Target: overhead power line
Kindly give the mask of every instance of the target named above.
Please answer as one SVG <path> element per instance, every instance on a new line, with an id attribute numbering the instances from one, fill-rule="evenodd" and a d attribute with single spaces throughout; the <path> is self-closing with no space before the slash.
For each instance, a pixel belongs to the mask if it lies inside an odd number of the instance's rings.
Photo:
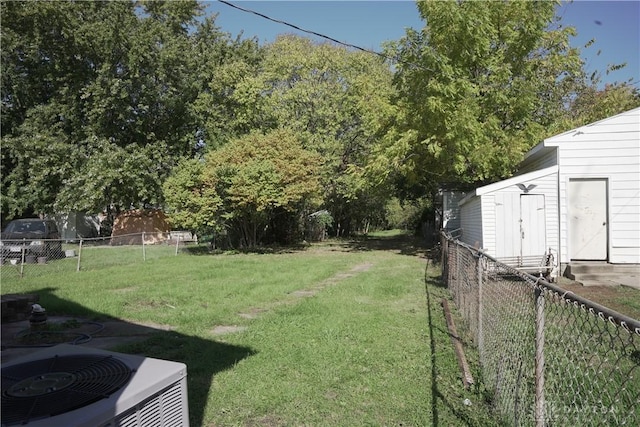
<path id="1" fill-rule="evenodd" d="M 249 9 L 241 7 L 224 0 L 217 0 L 219 2 L 243 12 L 252 14 L 268 20 L 272 22 L 284 25 L 302 32 L 316 36 L 333 42 L 343 46 L 348 47 L 364 52 L 370 53 L 391 61 L 396 61 L 396 59 L 388 56 L 383 53 L 368 49 L 352 44 L 340 41 L 331 37 L 317 32 L 305 29 L 298 26 L 282 20 L 272 18 L 262 13 Z"/>
<path id="2" fill-rule="evenodd" d="M 421 65 L 403 61 L 398 58 L 391 57 L 383 53 L 338 40 L 334 38 L 318 32 L 302 28 L 294 24 L 278 19 L 273 18 L 254 10 L 238 6 L 226 0 L 217 0 L 217 1 L 240 11 L 251 14 L 278 24 L 284 25 L 304 33 L 313 35 L 320 38 L 328 40 L 340 45 L 378 56 L 393 63 L 398 63 L 410 66 L 423 68 L 428 70 L 433 71 Z M 637 85 L 640 81 L 636 81 L 628 84 L 631 86 Z M 562 10 L 564 15 L 566 10 Z"/>

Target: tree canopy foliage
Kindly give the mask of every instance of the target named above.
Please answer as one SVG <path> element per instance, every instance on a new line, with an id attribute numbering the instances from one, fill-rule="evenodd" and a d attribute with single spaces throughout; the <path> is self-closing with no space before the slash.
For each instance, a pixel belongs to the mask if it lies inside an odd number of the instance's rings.
<path id="1" fill-rule="evenodd" d="M 427 170 L 444 180 L 469 182 L 490 180 L 508 176 L 526 151 L 542 138 L 557 118 L 583 78 L 582 66 L 578 51 L 569 46 L 569 36 L 573 34 L 571 28 L 548 30 L 554 19 L 555 4 L 551 2 L 418 2 L 418 8 L 426 25 L 421 31 L 410 30 L 397 46 L 400 60 L 395 82 L 399 92 L 399 102 L 406 115 L 406 122 L 401 124 L 398 141 L 394 141 L 395 155 L 407 159 L 405 165 L 411 171 Z"/>
<path id="2" fill-rule="evenodd" d="M 392 114 L 392 74 L 388 63 L 367 53 L 355 52 L 329 44 L 314 44 L 311 40 L 295 36 L 281 36 L 272 44 L 267 46 L 260 72 L 251 79 L 245 79 L 237 92 L 237 100 L 248 107 L 246 117 L 253 127 L 290 129 L 300 136 L 304 147 L 320 155 L 322 159 L 322 166 L 319 171 L 324 201 L 323 207 L 331 211 L 336 224 L 336 233 L 341 234 L 360 228 L 368 219 L 370 212 L 383 207 L 380 188 L 363 173 L 370 155 Z"/>
<path id="3" fill-rule="evenodd" d="M 190 1 L 0 2 L 2 47 L 1 102 L 0 203 L 2 218 L 75 210 L 90 212 L 166 206 L 175 225 L 189 229 L 225 231 L 246 245 L 295 239 L 309 214 L 323 212 L 323 221 L 337 236 L 381 224 L 409 224 L 419 217 L 417 211 L 433 205 L 422 197 L 442 182 L 484 182 L 510 176 L 526 151 L 544 137 L 639 106 L 639 90 L 624 83 L 599 88 L 598 76 L 587 77 L 578 51 L 568 44 L 574 29 L 560 26 L 553 2 L 417 2 L 425 28 L 408 30 L 401 40 L 389 43 L 388 55 L 398 59 L 394 64 L 378 56 L 287 34 L 266 45 L 222 32 L 216 25 L 216 16 L 202 17 L 203 5 Z"/>
<path id="4" fill-rule="evenodd" d="M 74 209 L 93 213 L 111 207 L 118 209 L 159 205 L 162 201 L 162 182 L 180 157 L 192 155 L 198 150 L 198 131 L 201 127 L 193 102 L 203 91 L 201 73 L 212 68 L 231 50 L 234 43 L 207 20 L 198 25 L 195 20 L 201 9 L 197 2 L 152 1 L 148 2 L 2 2 L 2 140 L 2 175 L 3 216 Z M 207 44 L 204 38 L 219 42 Z"/>
<path id="5" fill-rule="evenodd" d="M 640 91 L 632 86 L 627 84 L 607 84 L 604 88 L 600 89 L 594 84 L 585 85 L 571 102 L 571 108 L 567 110 L 564 120 L 560 120 L 556 127 L 560 129 L 570 129 L 578 127 L 601 120 L 605 118 L 640 106 Z"/>
<path id="6" fill-rule="evenodd" d="M 295 229 L 299 222 L 289 221 L 289 229 L 278 229 L 280 216 L 297 217 L 310 214 L 321 202 L 319 177 L 317 170 L 320 164 L 320 156 L 303 148 L 301 142 L 293 132 L 286 130 L 274 130 L 264 134 L 255 132 L 233 140 L 220 149 L 209 152 L 203 161 L 186 161 L 179 165 L 165 183 L 168 210 L 175 224 L 191 229 L 200 230 L 206 227 L 229 234 L 238 233 L 234 243 L 244 246 L 254 246 L 267 238 L 289 244 L 286 237 L 300 235 L 302 230 Z M 275 227 L 280 233 L 273 234 L 269 229 Z"/>

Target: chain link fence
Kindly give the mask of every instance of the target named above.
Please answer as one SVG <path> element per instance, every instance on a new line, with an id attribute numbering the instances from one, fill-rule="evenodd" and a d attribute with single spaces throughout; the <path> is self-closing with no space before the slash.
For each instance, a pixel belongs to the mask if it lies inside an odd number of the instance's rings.
<path id="1" fill-rule="evenodd" d="M 178 255 L 189 245 L 197 244 L 197 238 L 192 238 L 190 233 L 177 233 L 136 233 L 104 238 L 91 238 L 81 239 L 75 242 L 69 242 L 61 240 L 2 240 L 0 247 L 1 262 L 0 267 L 0 274 L 3 280 L 9 280 L 27 277 L 37 277 L 55 273 L 70 273 L 102 268 L 113 265 L 122 265 L 136 263 L 159 258 Z"/>
<path id="2" fill-rule="evenodd" d="M 491 257 L 448 236 L 442 235 L 442 276 L 479 350 L 483 379 L 497 415 L 507 424 L 522 426 L 575 426 L 640 425 L 640 322 L 566 291 L 544 280 L 503 264 Z"/>

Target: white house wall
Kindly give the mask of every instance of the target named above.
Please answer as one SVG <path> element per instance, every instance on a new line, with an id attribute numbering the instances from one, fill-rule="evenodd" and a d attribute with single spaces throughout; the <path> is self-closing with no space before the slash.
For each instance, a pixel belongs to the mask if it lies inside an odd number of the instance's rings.
<path id="1" fill-rule="evenodd" d="M 543 194 L 545 198 L 546 245 L 554 252 L 555 262 L 562 268 L 570 262 L 569 215 L 569 184 L 571 180 L 602 179 L 607 180 L 607 260 L 612 263 L 631 263 L 640 264 L 640 107 L 609 118 L 547 139 L 536 146 L 528 153 L 520 167 L 517 175 L 506 180 L 478 188 L 466 196 L 460 203 L 461 225 L 463 232 L 461 240 L 471 245 L 479 245 L 490 254 L 500 257 L 515 249 L 513 228 L 510 232 L 501 228 L 506 223 L 512 224 L 515 219 L 511 211 L 508 216 L 504 211 L 501 218 L 496 218 L 496 203 L 502 204 L 513 211 L 520 209 L 519 196 L 523 190 L 516 184 L 537 185 L 529 190 L 529 194 Z M 497 237 L 496 232 L 499 228 L 503 235 Z"/>
<path id="2" fill-rule="evenodd" d="M 569 226 L 568 190 L 570 180 L 590 178 L 595 179 L 606 179 L 608 183 L 608 258 L 610 263 L 640 263 L 640 108 L 603 121 L 545 140 L 545 146 L 558 147 L 560 218 L 561 261 L 568 264 L 570 251 L 568 234 Z"/>

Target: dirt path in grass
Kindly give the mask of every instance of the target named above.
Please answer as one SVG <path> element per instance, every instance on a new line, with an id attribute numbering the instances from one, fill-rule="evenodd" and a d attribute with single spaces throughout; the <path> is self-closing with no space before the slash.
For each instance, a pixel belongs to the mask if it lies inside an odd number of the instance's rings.
<path id="1" fill-rule="evenodd" d="M 354 240 L 337 242 L 326 246 L 323 250 L 352 252 L 350 251 L 378 251 L 382 250 L 405 255 L 423 255 L 425 251 L 420 238 L 405 235 L 377 238 L 365 238 Z M 353 277 L 372 268 L 374 264 L 370 262 L 366 262 L 357 265 L 345 272 L 338 273 L 331 277 L 320 282 L 314 286 L 289 293 L 286 297 L 265 306 L 254 307 L 237 314 L 241 317 L 247 319 L 255 319 L 279 307 L 295 304 L 304 298 L 313 297 L 325 288 L 335 285 L 348 278 Z M 218 325 L 211 329 L 211 334 L 215 336 L 244 331 L 247 326 L 231 325 Z"/>
<path id="2" fill-rule="evenodd" d="M 286 297 L 267 306 L 259 307 L 255 307 L 238 314 L 240 317 L 248 319 L 256 319 L 265 313 L 282 306 L 295 304 L 302 299 L 314 296 L 322 290 L 328 287 L 333 286 L 348 278 L 352 277 L 362 272 L 368 271 L 374 264 L 367 262 L 355 266 L 346 272 L 342 272 L 322 281 L 310 288 L 298 290 L 290 293 Z"/>

